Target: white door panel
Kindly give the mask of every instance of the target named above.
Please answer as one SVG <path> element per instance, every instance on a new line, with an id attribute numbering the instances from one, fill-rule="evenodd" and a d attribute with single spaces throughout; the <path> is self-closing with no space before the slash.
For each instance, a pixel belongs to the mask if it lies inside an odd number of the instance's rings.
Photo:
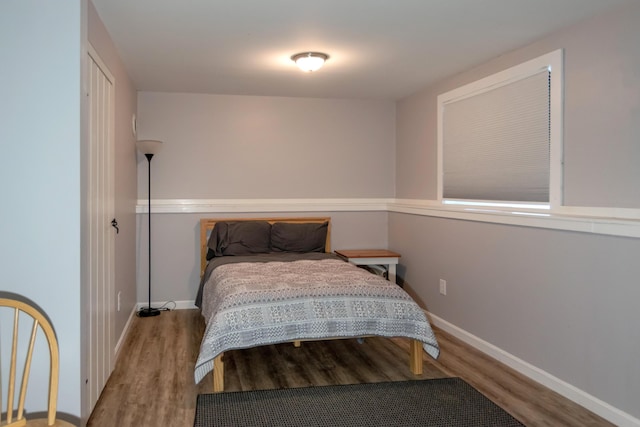
<path id="1" fill-rule="evenodd" d="M 89 239 L 89 281 L 88 286 L 89 320 L 88 331 L 89 335 L 88 374 L 87 392 L 88 396 L 88 414 L 93 409 L 113 369 L 114 347 L 114 285 L 115 267 L 114 263 L 115 231 L 111 224 L 114 214 L 113 154 L 114 148 L 114 80 L 93 49 L 90 49 L 88 62 L 89 134 L 88 204 L 87 208 Z"/>

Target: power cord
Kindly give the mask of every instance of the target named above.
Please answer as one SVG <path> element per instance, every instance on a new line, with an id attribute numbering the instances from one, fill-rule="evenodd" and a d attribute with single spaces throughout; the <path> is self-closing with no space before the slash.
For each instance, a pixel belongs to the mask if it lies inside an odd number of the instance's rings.
<path id="1" fill-rule="evenodd" d="M 167 301 L 161 306 L 155 309 L 162 311 L 168 311 L 175 310 L 175 309 L 177 305 L 175 302 L 176 301 Z M 166 307 L 170 304 L 174 305 L 171 307 Z"/>

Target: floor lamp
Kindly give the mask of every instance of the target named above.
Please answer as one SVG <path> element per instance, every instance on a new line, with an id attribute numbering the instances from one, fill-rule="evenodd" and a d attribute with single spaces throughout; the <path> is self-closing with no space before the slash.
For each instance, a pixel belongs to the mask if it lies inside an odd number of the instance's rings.
<path id="1" fill-rule="evenodd" d="M 148 293 L 149 303 L 147 307 L 141 308 L 138 312 L 138 316 L 143 317 L 148 317 L 160 315 L 160 310 L 156 308 L 151 308 L 151 160 L 155 154 L 159 152 L 162 147 L 162 142 L 155 140 L 141 140 L 136 142 L 137 149 L 148 159 Z"/>

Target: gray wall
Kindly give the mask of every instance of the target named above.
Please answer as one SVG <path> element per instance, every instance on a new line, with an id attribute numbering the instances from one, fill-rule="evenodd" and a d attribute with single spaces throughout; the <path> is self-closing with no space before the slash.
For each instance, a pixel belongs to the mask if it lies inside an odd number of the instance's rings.
<path id="1" fill-rule="evenodd" d="M 374 101 L 140 92 L 138 98 L 139 139 L 158 139 L 164 141 L 163 150 L 152 159 L 152 199 L 194 199 L 393 198 L 395 177 L 395 103 L 390 101 Z M 188 301 L 195 299 L 199 272 L 199 218 L 204 217 L 231 217 L 227 212 L 206 214 L 154 214 L 152 221 L 152 301 Z M 332 216 L 333 224 L 333 248 L 382 247 L 387 246 L 387 212 L 285 212 L 281 213 L 250 213 L 242 216 Z M 147 215 L 138 215 L 138 302 L 148 300 Z M 147 197 L 147 161 L 139 155 L 138 180 L 139 196 L 144 203 Z"/>
<path id="2" fill-rule="evenodd" d="M 634 239 L 426 217 L 392 213 L 389 222 L 389 246 L 403 254 L 401 271 L 411 288 L 435 315 L 608 403 L 639 418 L 638 397 L 640 393 L 640 314 L 638 310 L 640 266 L 636 259 L 640 251 L 640 240 Z M 441 93 L 559 48 L 565 48 L 565 200 L 568 205 L 606 207 L 640 208 L 640 143 L 640 26 L 640 2 L 566 29 L 459 75 L 454 76 L 399 102 L 397 108 L 397 194 L 399 198 L 436 199 L 436 96 Z M 448 296 L 441 296 L 437 290 L 440 277 L 448 282 Z"/>
<path id="3" fill-rule="evenodd" d="M 132 129 L 132 116 L 137 110 L 137 93 L 128 75 L 111 39 L 91 2 L 89 2 L 88 15 L 88 39 L 115 79 L 115 136 L 114 167 L 115 171 L 114 182 L 115 203 L 114 208 L 120 231 L 115 237 L 115 278 L 114 301 L 121 292 L 121 310 L 113 312 L 116 341 L 120 338 L 126 323 L 137 301 L 136 286 L 136 219 L 135 208 L 137 200 L 137 161 L 135 139 Z"/>
<path id="4" fill-rule="evenodd" d="M 152 199 L 192 199 L 390 197 L 394 195 L 395 176 L 394 119 L 395 104 L 390 101 L 371 101 L 245 96 L 140 92 L 138 100 L 139 138 L 144 139 L 160 139 L 165 143 L 161 153 L 153 158 Z M 146 165 L 139 168 L 139 197 L 147 198 L 147 170 Z"/>
<path id="5" fill-rule="evenodd" d="M 436 125 L 437 95 L 560 48 L 564 49 L 565 70 L 564 195 L 566 205 L 601 207 L 640 208 L 640 170 L 637 166 L 640 162 L 640 85 L 640 35 L 636 25 L 640 14 L 640 7 L 637 3 L 569 28 L 516 51 L 510 52 L 468 71 L 447 79 L 397 103 L 396 197 L 403 198 L 436 199 Z"/>
<path id="6" fill-rule="evenodd" d="M 80 417 L 81 407 L 81 263 L 81 52 L 83 36 L 82 20 L 83 6 L 80 0 L 60 2 L 29 0 L 10 0 L 0 2 L 0 55 L 3 64 L 0 68 L 0 181 L 2 208 L 0 224 L 0 289 L 22 295 L 32 300 L 46 312 L 55 328 L 60 347 L 60 379 L 58 409 L 64 413 Z M 36 398 L 43 390 L 32 386 L 28 400 L 29 411 L 46 411 L 46 396 L 36 404 Z M 48 368 L 33 365 L 31 384 L 48 384 Z"/>
<path id="7" fill-rule="evenodd" d="M 200 218 L 269 217 L 307 216 L 332 217 L 332 235 L 331 248 L 387 247 L 387 230 L 388 214 L 384 212 L 286 212 L 282 213 L 264 212 L 247 214 L 214 213 L 210 214 L 153 214 L 152 222 L 152 301 L 174 301 L 181 302 L 194 300 L 198 289 L 200 268 L 199 229 Z M 148 292 L 147 215 L 139 215 L 140 244 L 138 257 L 139 261 L 138 294 L 140 302 L 148 302 Z"/>

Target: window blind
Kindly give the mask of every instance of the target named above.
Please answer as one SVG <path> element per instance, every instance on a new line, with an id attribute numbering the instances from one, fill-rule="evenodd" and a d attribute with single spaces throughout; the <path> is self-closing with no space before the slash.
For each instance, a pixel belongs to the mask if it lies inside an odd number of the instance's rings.
<path id="1" fill-rule="evenodd" d="M 547 68 L 538 73 L 468 97 L 447 102 L 443 107 L 443 199 L 455 199 L 537 202 L 549 202 L 550 156 L 550 73 Z"/>

